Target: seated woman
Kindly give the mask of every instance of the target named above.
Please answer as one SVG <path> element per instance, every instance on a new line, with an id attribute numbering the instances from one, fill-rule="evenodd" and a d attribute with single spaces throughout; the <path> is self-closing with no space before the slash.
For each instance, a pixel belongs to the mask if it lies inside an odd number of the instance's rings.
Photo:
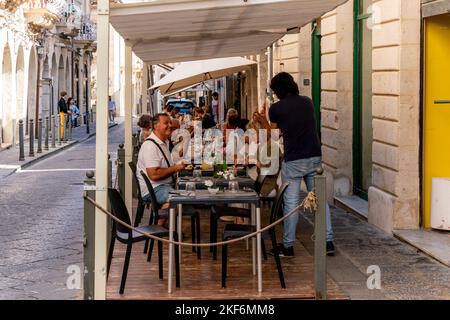
<path id="1" fill-rule="evenodd" d="M 152 131 L 152 116 L 148 114 L 143 114 L 139 119 L 137 124 L 141 129 L 141 131 L 139 139 L 139 143 L 142 144 L 150 135 Z"/>

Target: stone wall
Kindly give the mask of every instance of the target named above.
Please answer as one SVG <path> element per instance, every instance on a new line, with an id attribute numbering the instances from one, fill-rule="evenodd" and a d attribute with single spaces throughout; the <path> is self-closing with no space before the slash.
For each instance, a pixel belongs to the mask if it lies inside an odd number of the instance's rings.
<path id="1" fill-rule="evenodd" d="M 349 1 L 336 9 L 322 16 L 321 25 L 322 43 L 322 101 L 321 105 L 322 115 L 322 128 L 323 160 L 327 178 L 328 195 L 331 200 L 335 195 L 347 195 L 351 193 L 352 181 L 352 151 L 353 87 L 353 61 L 352 57 L 353 53 L 353 2 Z"/>
<path id="2" fill-rule="evenodd" d="M 373 112 L 373 171 L 372 186 L 369 190 L 369 221 L 386 231 L 390 232 L 394 229 L 411 229 L 419 227 L 419 189 L 420 101 L 420 0 L 383 0 L 374 2 L 379 8 L 380 16 L 373 29 Z"/>

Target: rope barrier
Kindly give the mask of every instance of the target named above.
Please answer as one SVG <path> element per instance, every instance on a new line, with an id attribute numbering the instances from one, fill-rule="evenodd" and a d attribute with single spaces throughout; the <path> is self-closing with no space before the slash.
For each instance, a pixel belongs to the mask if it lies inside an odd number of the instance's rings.
<path id="1" fill-rule="evenodd" d="M 298 210 L 303 209 L 312 211 L 317 209 L 317 199 L 314 193 L 310 192 L 300 205 L 295 208 L 281 218 L 258 231 L 249 234 L 241 237 L 225 241 L 218 242 L 214 243 L 190 243 L 175 241 L 171 241 L 167 239 L 158 237 L 145 232 L 138 229 L 124 222 L 116 217 L 105 209 L 94 200 L 86 195 L 82 197 L 89 202 L 111 218 L 118 223 L 132 231 L 134 231 L 148 238 L 166 243 L 183 246 L 194 247 L 205 247 L 225 245 L 237 242 L 251 238 L 272 228 L 284 221 L 297 212 Z"/>

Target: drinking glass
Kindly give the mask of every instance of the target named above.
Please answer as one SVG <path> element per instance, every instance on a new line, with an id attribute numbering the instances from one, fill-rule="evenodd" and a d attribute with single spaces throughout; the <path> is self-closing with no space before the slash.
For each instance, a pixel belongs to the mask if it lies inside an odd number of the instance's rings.
<path id="1" fill-rule="evenodd" d="M 237 181 L 231 180 L 233 181 L 229 181 L 228 187 L 231 192 L 237 192 L 239 189 L 239 185 Z"/>
<path id="2" fill-rule="evenodd" d="M 186 185 L 186 192 L 195 192 L 196 188 L 196 186 L 195 182 L 187 182 Z"/>
<path id="3" fill-rule="evenodd" d="M 193 178 L 197 181 L 201 180 L 202 175 L 202 171 L 198 169 L 195 169 L 193 172 Z"/>

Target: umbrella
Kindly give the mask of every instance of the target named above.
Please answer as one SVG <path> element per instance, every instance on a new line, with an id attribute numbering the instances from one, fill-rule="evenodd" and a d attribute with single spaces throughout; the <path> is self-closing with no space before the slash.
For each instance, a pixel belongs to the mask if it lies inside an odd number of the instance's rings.
<path id="1" fill-rule="evenodd" d="M 256 64 L 256 62 L 240 57 L 232 57 L 230 58 L 224 58 L 186 62 L 184 62 L 179 65 L 162 79 L 153 85 L 150 89 L 159 89 L 162 95 L 167 95 L 206 81 L 223 77 L 246 69 L 251 65 Z"/>

